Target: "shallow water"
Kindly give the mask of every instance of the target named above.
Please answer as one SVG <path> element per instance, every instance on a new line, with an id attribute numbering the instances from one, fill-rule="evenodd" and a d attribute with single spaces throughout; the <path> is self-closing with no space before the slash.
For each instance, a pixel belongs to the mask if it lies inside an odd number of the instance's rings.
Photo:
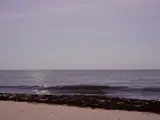
<path id="1" fill-rule="evenodd" d="M 133 98 L 140 99 L 153 99 L 155 100 L 160 99 L 160 71 L 156 70 L 140 71 L 133 70 L 135 71 L 127 70 L 129 71 L 122 71 L 118 70 L 116 71 L 110 70 L 112 71 L 95 70 L 96 71 L 90 70 L 73 70 L 53 71 L 49 70 L 47 71 L 0 71 L 0 92 L 19 93 L 42 94 L 80 94 L 91 95 L 95 94 L 102 95 L 107 95 L 117 97 Z"/>

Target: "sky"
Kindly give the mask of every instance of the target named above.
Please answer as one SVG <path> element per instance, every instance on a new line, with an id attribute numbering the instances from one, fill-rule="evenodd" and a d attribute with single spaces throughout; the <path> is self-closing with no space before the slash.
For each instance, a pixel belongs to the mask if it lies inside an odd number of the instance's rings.
<path id="1" fill-rule="evenodd" d="M 160 7 L 159 9 L 160 0 L 0 0 L 0 69 L 14 70 L 39 69 L 160 69 Z"/>

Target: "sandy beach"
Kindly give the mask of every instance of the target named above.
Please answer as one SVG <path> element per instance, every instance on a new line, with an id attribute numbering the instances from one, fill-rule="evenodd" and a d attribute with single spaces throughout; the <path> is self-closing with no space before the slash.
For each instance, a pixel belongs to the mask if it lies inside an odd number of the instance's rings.
<path id="1" fill-rule="evenodd" d="M 44 120 L 160 120 L 160 115 L 151 113 L 137 112 L 132 112 L 113 110 L 104 110 L 98 109 L 82 108 L 66 106 L 55 105 L 39 104 L 35 103 L 19 102 L 4 101 L 0 101 L 0 120 Z"/>

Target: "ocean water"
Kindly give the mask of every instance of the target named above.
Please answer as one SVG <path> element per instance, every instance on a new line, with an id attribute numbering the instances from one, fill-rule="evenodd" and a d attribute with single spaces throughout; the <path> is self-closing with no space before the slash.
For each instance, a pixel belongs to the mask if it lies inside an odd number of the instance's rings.
<path id="1" fill-rule="evenodd" d="M 144 70 L 146 71 L 140 70 L 104 70 L 49 70 L 43 71 L 0 71 L 0 92 L 15 93 L 38 94 L 73 94 L 96 95 L 105 95 L 115 97 L 122 97 L 127 98 L 140 99 L 159 100 L 160 98 L 160 71 L 156 70 Z"/>

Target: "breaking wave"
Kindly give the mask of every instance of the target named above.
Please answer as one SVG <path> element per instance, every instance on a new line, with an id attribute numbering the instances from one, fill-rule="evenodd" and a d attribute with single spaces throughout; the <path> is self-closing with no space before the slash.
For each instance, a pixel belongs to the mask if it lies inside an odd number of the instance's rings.
<path id="1" fill-rule="evenodd" d="M 50 91 L 51 94 L 56 92 L 56 93 L 60 92 L 59 93 L 63 94 L 64 91 L 65 95 L 67 93 L 77 93 L 88 94 L 86 93 L 91 94 L 89 93 L 96 94 L 106 94 L 110 92 L 114 92 L 113 91 L 118 93 L 118 92 L 122 91 L 135 92 L 133 91 L 146 92 L 160 92 L 160 88 L 152 87 L 141 88 L 137 88 L 125 86 L 115 86 L 99 85 L 68 85 L 64 86 L 0 86 L 0 90 L 7 89 L 22 91 L 25 90 L 31 91 L 29 90 L 40 91 Z"/>

